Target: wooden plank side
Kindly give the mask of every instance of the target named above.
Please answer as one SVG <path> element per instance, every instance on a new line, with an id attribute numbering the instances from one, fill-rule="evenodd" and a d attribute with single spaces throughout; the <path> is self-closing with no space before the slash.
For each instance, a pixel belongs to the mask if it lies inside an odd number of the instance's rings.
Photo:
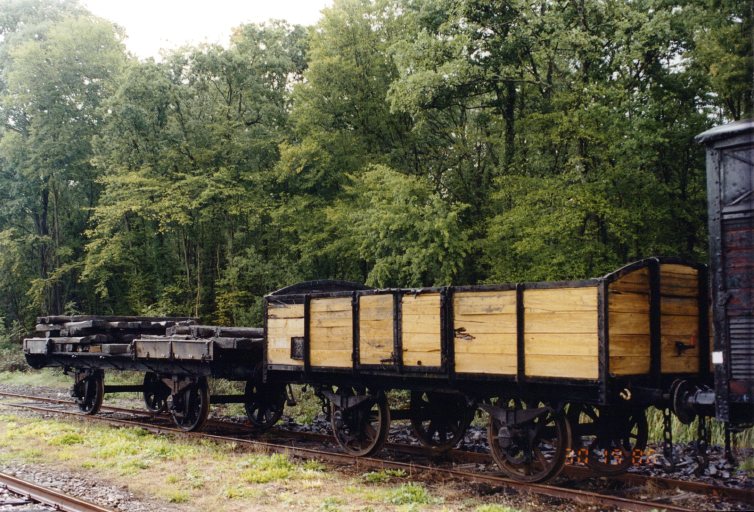
<path id="1" fill-rule="evenodd" d="M 467 292 L 458 292 L 453 295 L 453 305 L 454 313 L 469 316 L 477 315 L 506 314 L 516 315 L 516 297 L 515 290 L 509 291 Z"/>
<path id="2" fill-rule="evenodd" d="M 393 344 L 393 294 L 382 294 L 380 295 L 368 295 L 359 297 L 359 360 L 361 364 L 392 364 Z"/>
<path id="3" fill-rule="evenodd" d="M 502 354 L 516 354 L 516 333 L 478 333 L 472 340 L 466 336 L 456 335 L 455 342 L 455 353 Z"/>
<path id="4" fill-rule="evenodd" d="M 457 353 L 455 359 L 455 371 L 459 373 L 474 373 L 504 375 L 516 375 L 517 363 L 515 353 L 511 354 L 492 354 L 470 353 Z"/>
<path id="5" fill-rule="evenodd" d="M 680 265 L 662 264 L 660 270 L 660 291 L 662 295 L 693 297 L 697 297 L 698 293 L 698 271 L 690 267 Z"/>
<path id="6" fill-rule="evenodd" d="M 536 289 L 526 290 L 524 293 L 524 303 L 527 313 L 586 312 L 592 312 L 596 311 L 597 305 L 597 289 L 594 285 L 588 287 L 568 288 Z"/>
<path id="7" fill-rule="evenodd" d="M 454 327 L 457 339 L 472 339 L 484 334 L 516 334 L 516 314 L 469 315 L 454 313 Z"/>
<path id="8" fill-rule="evenodd" d="M 267 356 L 268 364 L 274 364 L 298 366 L 303 366 L 303 361 L 290 359 L 291 347 L 291 337 L 304 337 L 304 304 L 268 304 L 267 317 Z"/>
<path id="9" fill-rule="evenodd" d="M 530 333 L 526 332 L 524 336 L 525 344 L 525 353 L 527 357 L 531 354 L 556 356 L 565 355 L 591 356 L 595 358 L 598 356 L 598 339 L 596 334 L 562 334 L 540 333 Z M 567 368 L 563 369 L 567 372 Z"/>
<path id="10" fill-rule="evenodd" d="M 434 366 L 436 367 L 441 365 L 441 356 L 440 349 L 438 348 L 435 350 L 424 350 L 416 351 L 404 349 L 403 356 L 403 361 L 405 366 Z"/>
<path id="11" fill-rule="evenodd" d="M 614 356 L 624 356 L 649 357 L 650 353 L 650 346 L 649 335 L 639 334 L 618 334 L 610 332 L 610 358 Z"/>
<path id="12" fill-rule="evenodd" d="M 403 361 L 405 366 L 439 366 L 441 362 L 441 338 L 440 309 L 441 299 L 439 293 L 429 293 L 417 295 L 403 295 L 402 300 L 402 329 Z"/>
<path id="13" fill-rule="evenodd" d="M 684 335 L 665 334 L 664 331 L 661 340 L 661 359 L 662 357 L 661 370 L 664 373 L 697 373 L 699 368 L 699 350 L 697 334 L 695 330 L 693 333 Z M 682 343 L 693 348 L 679 351 L 677 347 L 677 343 Z"/>
<path id="14" fill-rule="evenodd" d="M 341 297 L 339 298 L 330 298 L 312 299 L 310 302 L 310 313 L 328 313 L 347 312 L 351 312 L 352 308 L 352 301 L 350 297 Z"/>
<path id="15" fill-rule="evenodd" d="M 609 308 L 611 312 L 616 312 L 639 313 L 649 314 L 650 307 L 649 300 L 649 293 L 619 292 L 613 291 L 611 287 L 609 295 Z"/>
<path id="16" fill-rule="evenodd" d="M 626 275 L 609 285 L 608 314 L 609 356 L 609 372 L 613 375 L 640 375 L 647 374 L 650 369 L 650 286 L 648 269 L 643 268 Z"/>
<path id="17" fill-rule="evenodd" d="M 348 349 L 346 350 L 320 350 L 311 352 L 311 364 L 313 368 L 322 367 L 350 367 L 352 359 L 352 349 Z"/>
<path id="18" fill-rule="evenodd" d="M 617 312 L 609 311 L 609 331 L 611 339 L 613 334 L 622 334 L 645 335 L 649 341 L 650 330 L 649 313 L 644 314 L 618 311 Z"/>
<path id="19" fill-rule="evenodd" d="M 642 268 L 622 276 L 617 280 L 610 284 L 610 290 L 616 292 L 635 292 L 648 294 L 650 289 L 649 282 L 649 268 Z"/>
<path id="20" fill-rule="evenodd" d="M 650 369 L 650 357 L 628 356 L 622 356 L 610 355 L 610 373 L 613 375 L 643 375 L 649 373 Z"/>
<path id="21" fill-rule="evenodd" d="M 525 290 L 523 298 L 524 310 L 524 326 L 525 372 L 527 376 L 552 377 L 583 379 L 596 379 L 598 372 L 598 359 L 597 355 L 598 339 L 598 325 L 597 286 L 584 287 Z"/>
<path id="22" fill-rule="evenodd" d="M 517 328 L 516 305 L 516 290 L 506 290 L 504 291 L 460 292 L 453 295 L 453 306 L 455 337 L 454 343 L 455 351 L 455 371 L 461 373 L 480 373 L 500 375 L 514 375 L 516 371 L 516 332 Z"/>
<path id="23" fill-rule="evenodd" d="M 353 319 L 351 297 L 331 298 L 311 299 L 310 304 L 309 329 L 310 351 L 310 361 L 312 367 L 323 366 L 345 368 L 352 367 L 353 339 Z"/>
<path id="24" fill-rule="evenodd" d="M 660 285 L 661 297 L 661 371 L 665 373 L 697 373 L 699 369 L 699 354 L 698 331 L 699 325 L 698 286 L 698 270 L 684 265 L 664 264 L 661 267 Z M 691 347 L 680 351 L 679 347 Z"/>
<path id="25" fill-rule="evenodd" d="M 267 317 L 268 319 L 293 318 L 304 318 L 304 308 L 303 304 L 283 304 L 271 303 L 268 304 Z"/>
<path id="26" fill-rule="evenodd" d="M 598 316 L 596 307 L 593 311 L 582 311 L 554 313 L 530 313 L 527 308 L 525 315 L 525 333 L 575 334 L 596 334 L 598 330 Z"/>
<path id="27" fill-rule="evenodd" d="M 584 379 L 596 380 L 598 377 L 598 366 L 596 357 L 588 356 L 562 355 L 555 357 L 549 355 L 534 354 L 526 356 L 525 367 L 526 375 L 533 376 L 565 378 Z"/>

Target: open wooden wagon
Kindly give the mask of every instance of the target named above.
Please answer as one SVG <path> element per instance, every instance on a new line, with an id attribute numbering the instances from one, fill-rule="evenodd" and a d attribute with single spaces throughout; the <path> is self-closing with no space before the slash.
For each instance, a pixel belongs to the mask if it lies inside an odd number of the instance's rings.
<path id="1" fill-rule="evenodd" d="M 265 380 L 314 383 L 329 404 L 335 437 L 346 451 L 364 456 L 381 448 L 391 418 L 409 418 L 422 444 L 444 448 L 459 442 L 478 406 L 490 413 L 489 439 L 493 455 L 505 472 L 521 480 L 542 480 L 554 476 L 563 466 L 568 448 L 588 447 L 595 467 L 607 472 L 625 470 L 627 453 L 646 444 L 645 408 L 652 404 L 669 408 L 672 383 L 678 379 L 707 381 L 709 374 L 707 267 L 676 259 L 651 258 L 633 263 L 601 278 L 577 281 L 413 289 L 369 289 L 354 283 L 323 281 L 298 284 L 267 295 L 265 306 Z M 391 389 L 411 389 L 411 402 L 407 411 L 389 411 L 384 393 Z M 623 456 L 618 462 L 610 455 L 617 449 Z"/>

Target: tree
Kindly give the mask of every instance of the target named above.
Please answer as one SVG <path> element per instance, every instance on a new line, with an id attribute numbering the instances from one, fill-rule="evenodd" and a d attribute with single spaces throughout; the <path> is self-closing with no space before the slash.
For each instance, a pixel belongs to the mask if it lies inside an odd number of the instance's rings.
<path id="1" fill-rule="evenodd" d="M 4 39 L 0 53 L 4 61 L 0 102 L 3 129 L 0 133 L 0 170 L 3 182 L 0 193 L 0 230 L 13 229 L 13 249 L 30 259 L 34 273 L 17 276 L 29 294 L 23 298 L 15 297 L 15 314 L 32 315 L 36 312 L 63 312 L 69 304 L 87 308 L 88 292 L 76 285 L 83 245 L 80 235 L 88 222 L 89 210 L 96 203 L 99 191 L 91 162 L 91 140 L 101 119 L 99 107 L 111 88 L 125 60 L 122 35 L 111 23 L 89 16 L 73 16 L 79 11 L 75 4 L 65 3 L 53 6 L 39 2 L 15 4 L 3 22 Z"/>

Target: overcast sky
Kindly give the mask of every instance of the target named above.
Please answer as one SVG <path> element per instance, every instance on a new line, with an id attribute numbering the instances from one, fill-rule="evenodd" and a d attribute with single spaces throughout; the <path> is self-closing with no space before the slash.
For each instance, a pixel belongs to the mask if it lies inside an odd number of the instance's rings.
<path id="1" fill-rule="evenodd" d="M 321 9 L 332 4 L 332 0 L 131 0 L 83 0 L 84 5 L 94 14 L 112 21 L 125 28 L 128 37 L 126 43 L 129 50 L 141 58 L 158 57 L 160 49 L 174 48 L 186 44 L 193 44 L 205 42 L 226 44 L 233 28 L 244 23 L 266 21 L 270 19 L 284 19 L 293 24 L 312 25 L 319 19 Z"/>

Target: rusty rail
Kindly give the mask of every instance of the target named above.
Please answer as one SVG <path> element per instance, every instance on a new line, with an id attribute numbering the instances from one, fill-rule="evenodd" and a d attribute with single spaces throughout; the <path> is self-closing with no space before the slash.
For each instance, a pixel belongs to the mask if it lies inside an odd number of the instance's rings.
<path id="1" fill-rule="evenodd" d="M 35 502 L 50 506 L 58 510 L 65 512 L 113 512 L 112 510 L 72 496 L 67 495 L 55 490 L 47 488 L 0 472 L 0 485 L 4 487 L 13 493 L 26 497 Z"/>
<path id="2" fill-rule="evenodd" d="M 207 439 L 219 442 L 231 442 L 268 453 L 281 453 L 298 458 L 319 460 L 366 469 L 397 469 L 405 471 L 409 475 L 422 474 L 512 489 L 524 494 L 533 494 L 585 504 L 619 508 L 625 510 L 644 512 L 661 509 L 671 512 L 689 512 L 689 509 L 669 504 L 647 501 L 643 501 L 545 484 L 528 484 L 489 474 L 473 473 L 452 469 L 367 457 L 354 457 L 344 453 L 324 451 L 315 449 L 197 432 L 188 432 L 175 428 L 155 425 L 132 420 L 81 415 L 77 412 L 54 409 L 26 404 L 7 404 L 9 406 L 73 417 L 82 421 L 93 420 L 106 424 L 121 426 L 136 426 L 157 434 L 169 434 L 182 437 Z M 34 400 L 38 397 L 19 395 L 13 397 Z M 65 402 L 53 399 L 41 399 L 55 403 Z M 0 396 L 7 396 L 4 392 Z"/>

